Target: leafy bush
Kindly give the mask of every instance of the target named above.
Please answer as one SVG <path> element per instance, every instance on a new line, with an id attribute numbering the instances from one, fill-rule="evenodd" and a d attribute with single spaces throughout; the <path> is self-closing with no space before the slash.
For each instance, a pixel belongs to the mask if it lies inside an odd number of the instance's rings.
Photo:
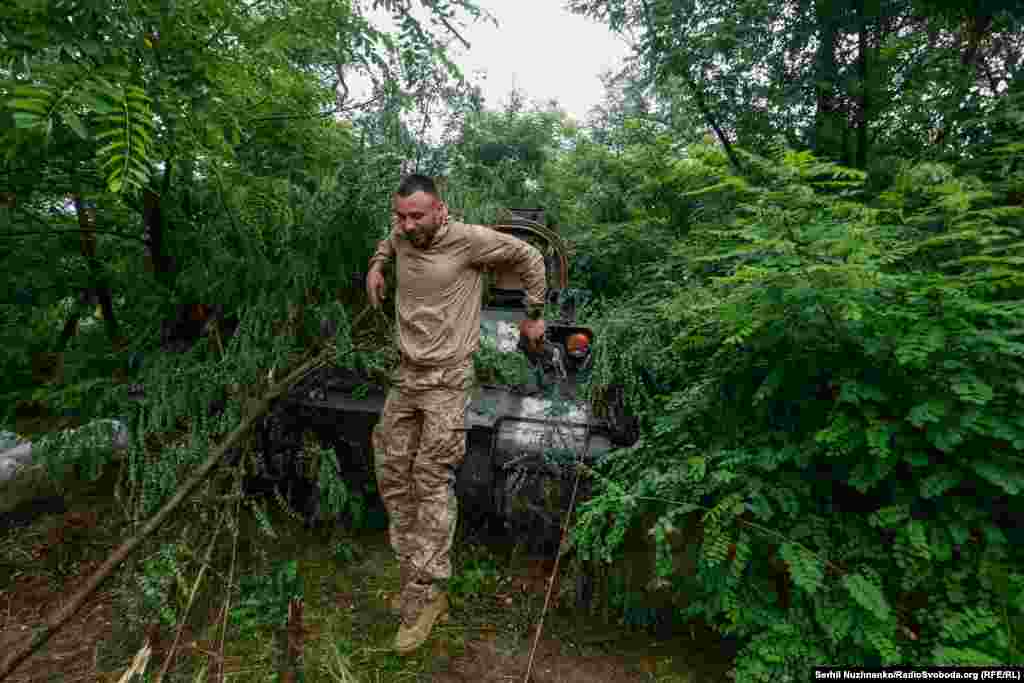
<path id="1" fill-rule="evenodd" d="M 981 180 L 938 165 L 908 166 L 878 198 L 864 193 L 865 175 L 780 147 L 769 160 L 747 155 L 748 175 L 736 178 L 694 149 L 671 183 L 691 183 L 684 197 L 697 198 L 659 268 L 636 280 L 628 295 L 591 312 L 603 339 L 594 374 L 600 382 L 624 377 L 632 404 L 642 412 L 645 433 L 638 443 L 611 456 L 598 473 L 597 495 L 582 506 L 574 540 L 583 558 L 611 562 L 632 525 L 654 513 L 659 577 L 681 588 L 686 583 L 673 561 L 673 532 L 688 515 L 701 517 L 698 589 L 679 618 L 700 616 L 743 640 L 736 680 L 797 680 L 813 664 L 1022 662 L 1019 640 L 1024 596 L 1019 521 L 1022 511 L 1024 420 L 1018 409 L 1024 394 L 1019 206 L 1009 206 Z M 714 221 L 703 219 L 712 205 Z"/>
<path id="2" fill-rule="evenodd" d="M 294 560 L 277 563 L 264 572 L 242 575 L 240 582 L 241 596 L 236 606 L 232 607 L 232 619 L 244 633 L 267 627 L 281 627 L 287 623 L 289 600 L 303 596 L 302 579 L 298 572 L 298 563 Z"/>

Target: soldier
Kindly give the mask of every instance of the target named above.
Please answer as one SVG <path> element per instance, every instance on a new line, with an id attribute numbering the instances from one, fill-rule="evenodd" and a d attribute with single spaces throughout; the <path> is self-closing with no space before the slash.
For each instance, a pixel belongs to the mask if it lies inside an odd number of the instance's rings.
<path id="1" fill-rule="evenodd" d="M 370 303 L 378 308 L 386 293 L 383 265 L 395 256 L 397 275 L 397 340 L 401 360 L 373 439 L 378 489 L 388 512 L 390 541 L 399 562 L 402 586 L 399 602 L 401 621 L 393 647 L 403 655 L 425 643 L 434 623 L 448 611 L 445 583 L 451 574 L 450 552 L 457 522 L 457 504 L 454 492 L 455 473 L 465 454 L 465 415 L 474 381 L 473 356 L 479 344 L 483 270 L 496 267 L 517 273 L 527 292 L 527 317 L 519 328 L 532 350 L 542 347 L 545 330 L 542 312 L 546 294 L 546 275 L 542 253 L 525 242 L 486 227 L 449 220 L 448 211 L 431 178 L 416 174 L 405 177 L 393 198 L 393 228 L 371 259 L 366 285 Z"/>

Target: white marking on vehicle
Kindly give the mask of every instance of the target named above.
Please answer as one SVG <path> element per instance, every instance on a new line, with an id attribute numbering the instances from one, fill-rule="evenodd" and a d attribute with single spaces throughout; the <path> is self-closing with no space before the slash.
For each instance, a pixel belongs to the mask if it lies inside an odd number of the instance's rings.
<path id="1" fill-rule="evenodd" d="M 517 349 L 520 333 L 517 325 L 513 323 L 500 320 L 497 324 L 497 345 L 498 351 L 504 353 L 515 352 Z"/>
<path id="2" fill-rule="evenodd" d="M 536 419 L 548 418 L 560 421 L 579 422 L 586 423 L 586 412 L 584 408 L 574 402 L 564 401 L 554 401 L 532 397 L 524 397 L 521 402 L 521 416 Z"/>

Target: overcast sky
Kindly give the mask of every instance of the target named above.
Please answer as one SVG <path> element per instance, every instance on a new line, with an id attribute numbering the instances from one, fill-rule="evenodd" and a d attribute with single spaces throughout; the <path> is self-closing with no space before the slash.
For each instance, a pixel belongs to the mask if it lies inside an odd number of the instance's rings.
<path id="1" fill-rule="evenodd" d="M 564 8 L 564 0 L 478 0 L 478 5 L 497 19 L 499 27 L 490 22 L 480 21 L 459 30 L 461 34 L 472 46 L 468 51 L 458 42 L 452 44 L 454 59 L 469 79 L 481 85 L 488 109 L 499 108 L 513 87 L 519 88 L 529 99 L 544 102 L 555 98 L 565 110 L 580 122 L 584 121 L 590 108 L 602 102 L 604 92 L 599 76 L 604 70 L 619 68 L 631 51 L 625 41 L 612 33 L 606 26 L 572 14 Z M 384 17 L 374 22 L 384 29 L 388 19 Z M 484 78 L 473 78 L 478 71 Z"/>

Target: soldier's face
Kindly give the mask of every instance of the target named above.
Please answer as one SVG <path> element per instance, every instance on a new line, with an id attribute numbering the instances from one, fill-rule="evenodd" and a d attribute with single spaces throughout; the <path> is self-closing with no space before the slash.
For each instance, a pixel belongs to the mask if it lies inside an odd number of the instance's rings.
<path id="1" fill-rule="evenodd" d="M 406 197 L 395 195 L 393 199 L 393 207 L 397 231 L 406 239 L 417 248 L 424 249 L 428 247 L 444 221 L 446 213 L 446 207 L 439 199 L 421 191 Z"/>

